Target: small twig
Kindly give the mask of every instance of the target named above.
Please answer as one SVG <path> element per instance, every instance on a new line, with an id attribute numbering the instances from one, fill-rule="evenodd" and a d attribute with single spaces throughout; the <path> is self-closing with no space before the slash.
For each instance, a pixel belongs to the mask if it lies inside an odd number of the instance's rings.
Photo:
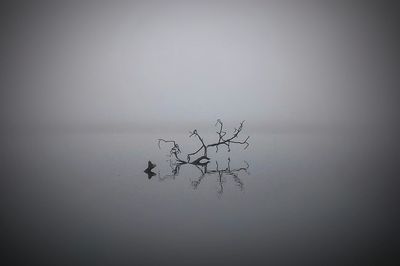
<path id="1" fill-rule="evenodd" d="M 161 150 L 161 142 L 168 143 L 173 143 L 173 145 L 171 149 L 170 150 L 170 158 L 173 155 L 178 162 L 182 163 L 186 163 L 186 162 L 179 158 L 178 154 L 182 153 L 181 152 L 179 145 L 173 140 L 170 140 L 158 139 L 158 146 Z"/>

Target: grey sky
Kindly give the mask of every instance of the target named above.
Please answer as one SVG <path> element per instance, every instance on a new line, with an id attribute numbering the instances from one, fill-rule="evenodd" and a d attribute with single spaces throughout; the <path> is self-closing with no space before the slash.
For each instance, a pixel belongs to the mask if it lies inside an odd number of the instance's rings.
<path id="1" fill-rule="evenodd" d="M 15 15 L 10 15 L 9 22 L 8 67 L 7 85 L 3 92 L 3 108 L 6 118 L 16 124 L 129 124 L 139 125 L 163 122 L 183 123 L 192 121 L 207 122 L 220 118 L 230 121 L 246 119 L 256 123 L 329 123 L 377 120 L 391 113 L 390 86 L 387 76 L 390 40 L 390 29 L 382 21 L 383 16 L 374 7 L 359 4 L 337 5 L 324 5 L 309 1 L 231 1 L 227 2 L 205 1 L 178 1 L 108 2 L 88 1 L 80 4 L 46 4 L 29 6 L 24 10 L 14 7 Z M 385 88 L 376 89 L 386 80 Z"/>

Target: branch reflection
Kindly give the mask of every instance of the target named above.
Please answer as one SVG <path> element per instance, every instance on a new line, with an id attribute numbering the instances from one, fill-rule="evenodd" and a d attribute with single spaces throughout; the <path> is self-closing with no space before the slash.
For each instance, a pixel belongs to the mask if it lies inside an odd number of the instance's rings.
<path id="1" fill-rule="evenodd" d="M 250 166 L 248 162 L 244 160 L 244 166 L 239 168 L 231 168 L 231 160 L 229 157 L 227 161 L 227 165 L 225 168 L 221 168 L 219 163 L 215 160 L 215 168 L 210 168 L 210 162 L 208 161 L 204 163 L 192 164 L 184 164 L 180 163 L 175 160 L 169 160 L 169 165 L 171 169 L 171 173 L 166 175 L 161 176 L 159 173 L 158 176 L 159 181 L 164 181 L 168 179 L 174 179 L 180 175 L 180 171 L 182 167 L 195 167 L 198 171 L 200 175 L 194 178 L 195 179 L 190 178 L 191 186 L 194 190 L 198 189 L 198 188 L 204 179 L 211 176 L 217 176 L 218 187 L 217 194 L 222 195 L 224 191 L 224 184 L 227 183 L 227 179 L 231 178 L 240 191 L 244 191 L 244 184 L 239 175 L 244 174 L 248 175 L 250 174 L 248 170 Z"/>

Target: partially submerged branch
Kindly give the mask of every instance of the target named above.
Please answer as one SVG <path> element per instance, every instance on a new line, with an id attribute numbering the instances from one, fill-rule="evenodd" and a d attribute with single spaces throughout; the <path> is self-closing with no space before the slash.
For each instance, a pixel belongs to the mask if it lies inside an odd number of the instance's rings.
<path id="1" fill-rule="evenodd" d="M 193 152 L 187 154 L 186 161 L 182 160 L 179 156 L 181 152 L 179 145 L 173 140 L 158 139 L 158 145 L 161 150 L 161 142 L 173 144 L 170 150 L 170 157 L 174 157 L 179 163 L 184 164 L 191 164 L 198 165 L 210 160 L 208 157 L 208 149 L 211 147 L 215 147 L 217 153 L 220 145 L 226 146 L 229 153 L 231 149 L 231 144 L 235 144 L 244 145 L 245 150 L 249 145 L 249 136 L 243 140 L 239 140 L 239 135 L 243 129 L 244 121 L 241 122 L 238 128 L 234 128 L 234 131 L 230 137 L 226 137 L 227 133 L 224 129 L 223 123 L 219 118 L 215 125 L 219 130 L 215 132 L 218 134 L 218 141 L 210 144 L 206 144 L 204 140 L 200 135 L 196 129 L 190 132 L 189 137 L 195 136 L 199 141 L 201 145 L 198 149 Z M 193 160 L 192 161 L 192 157 L 200 153 L 201 151 L 203 155 Z"/>

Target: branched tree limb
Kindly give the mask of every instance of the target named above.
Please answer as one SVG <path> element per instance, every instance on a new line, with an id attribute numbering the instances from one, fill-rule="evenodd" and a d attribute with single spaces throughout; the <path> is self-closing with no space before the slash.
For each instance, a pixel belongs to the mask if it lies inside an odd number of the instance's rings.
<path id="1" fill-rule="evenodd" d="M 243 129 L 244 121 L 241 122 L 238 128 L 234 128 L 234 131 L 230 137 L 226 137 L 227 133 L 224 129 L 223 123 L 219 118 L 215 125 L 219 129 L 215 132 L 218 134 L 218 141 L 210 144 L 206 144 L 196 129 L 190 132 L 189 137 L 195 136 L 199 140 L 201 145 L 198 149 L 193 152 L 187 154 L 186 161 L 182 160 L 179 156 L 181 152 L 178 144 L 174 140 L 170 140 L 158 139 L 158 145 L 161 149 L 160 142 L 168 143 L 172 143 L 172 146 L 170 150 L 170 157 L 174 156 L 177 161 L 182 164 L 186 164 L 187 163 L 196 165 L 204 163 L 204 161 L 209 161 L 208 154 L 208 148 L 212 147 L 216 148 L 217 153 L 220 145 L 226 146 L 229 152 L 231 149 L 231 144 L 235 144 L 244 145 L 245 150 L 249 145 L 249 136 L 243 140 L 238 140 L 239 136 Z M 202 151 L 203 155 L 197 158 L 192 161 L 192 156 L 196 155 L 201 152 Z"/>
<path id="2" fill-rule="evenodd" d="M 232 136 L 228 138 L 225 139 L 226 132 L 224 131 L 223 130 L 223 125 L 222 121 L 218 119 L 216 125 L 219 125 L 220 127 L 219 131 L 217 131 L 218 136 L 219 134 L 219 138 L 218 142 L 211 144 L 207 145 L 207 149 L 209 147 L 216 147 L 216 151 L 218 152 L 218 146 L 222 145 L 226 145 L 228 149 L 229 152 L 230 150 L 230 146 L 232 143 L 239 144 L 243 144 L 245 145 L 244 149 L 246 149 L 249 145 L 248 141 L 250 136 L 248 136 L 245 140 L 241 141 L 237 141 L 238 136 L 242 130 L 243 128 L 244 121 L 241 122 L 238 128 L 235 128 Z"/>

